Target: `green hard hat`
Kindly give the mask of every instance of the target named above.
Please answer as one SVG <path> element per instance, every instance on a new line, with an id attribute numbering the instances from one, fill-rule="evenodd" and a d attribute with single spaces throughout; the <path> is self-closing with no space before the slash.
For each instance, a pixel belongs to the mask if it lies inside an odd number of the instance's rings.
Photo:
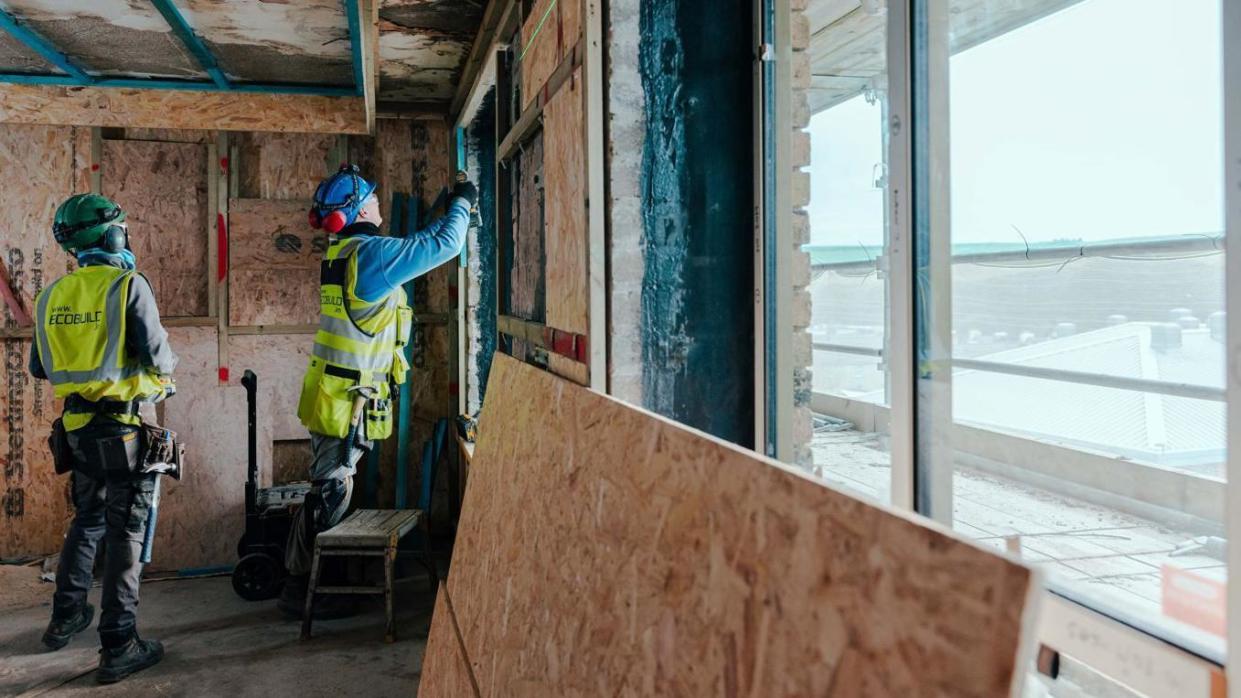
<path id="1" fill-rule="evenodd" d="M 53 233 L 56 240 L 64 250 L 73 253 L 96 246 L 102 241 L 109 229 L 124 223 L 126 214 L 118 205 L 106 197 L 98 194 L 78 194 L 67 199 L 56 211 L 53 227 Z"/>

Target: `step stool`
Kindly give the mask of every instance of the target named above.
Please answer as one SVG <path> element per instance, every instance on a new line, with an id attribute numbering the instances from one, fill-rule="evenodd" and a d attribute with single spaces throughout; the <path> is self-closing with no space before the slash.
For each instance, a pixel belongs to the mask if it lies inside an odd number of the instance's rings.
<path id="1" fill-rule="evenodd" d="M 349 594 L 383 594 L 385 598 L 386 626 L 385 641 L 390 643 L 395 641 L 393 596 L 394 568 L 399 540 L 417 526 L 423 515 L 423 510 L 357 510 L 338 525 L 316 536 L 314 552 L 300 638 L 305 640 L 311 637 L 312 605 L 316 593 Z M 320 561 L 324 556 L 382 556 L 384 560 L 384 580 L 382 586 L 319 586 Z"/>

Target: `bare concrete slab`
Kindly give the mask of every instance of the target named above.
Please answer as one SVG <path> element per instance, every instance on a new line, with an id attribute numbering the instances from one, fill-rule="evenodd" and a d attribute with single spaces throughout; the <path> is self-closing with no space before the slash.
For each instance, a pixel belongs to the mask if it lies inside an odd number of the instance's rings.
<path id="1" fill-rule="evenodd" d="M 0 695 L 5 696 L 269 696 L 412 696 L 416 694 L 434 599 L 432 588 L 422 578 L 398 585 L 397 642 L 388 645 L 383 642 L 384 619 L 380 603 L 368 603 L 360 615 L 346 620 L 316 621 L 312 640 L 299 642 L 299 622 L 286 620 L 272 602 L 247 602 L 234 595 L 228 577 L 143 583 L 139 619 L 140 633 L 165 642 L 166 656 L 160 664 L 112 686 L 97 686 L 94 674 L 98 659 L 98 637 L 94 626 L 58 652 L 47 652 L 39 642 L 50 612 L 51 584 L 44 584 L 47 593 L 41 605 L 7 610 L 0 615 Z M 91 602 L 98 607 L 98 587 L 91 592 Z"/>

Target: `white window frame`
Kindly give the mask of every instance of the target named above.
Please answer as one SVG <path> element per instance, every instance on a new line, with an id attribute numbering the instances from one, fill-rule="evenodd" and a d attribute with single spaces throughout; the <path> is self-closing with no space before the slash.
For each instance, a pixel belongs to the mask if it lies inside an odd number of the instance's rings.
<path id="1" fill-rule="evenodd" d="M 918 499 L 916 396 L 912 212 L 912 97 L 910 86 L 914 0 L 889 0 L 887 6 L 888 162 L 889 248 L 886 252 L 890 276 L 888 356 L 884 357 L 890 374 L 891 504 L 905 510 L 915 510 Z M 1217 698 L 1225 694 L 1225 671 L 1219 664 L 1048 589 L 1040 605 L 1036 629 L 1039 643 L 1143 694 L 1181 698 Z M 1223 0 L 1224 93 L 1226 170 L 1226 239 L 1241 240 L 1241 0 Z M 1229 547 L 1229 570 L 1241 570 L 1241 428 L 1228 429 L 1226 529 L 1236 544 Z M 1241 405 L 1241 321 L 1228 324 L 1229 369 L 1226 388 L 1228 405 Z M 1241 656 L 1241 573 L 1228 578 L 1228 633 L 1237 642 L 1229 643 L 1228 657 Z M 1241 253 L 1226 258 L 1226 296 L 1228 309 L 1241 313 Z M 778 71 L 778 95 L 788 95 L 793 88 L 788 71 Z M 785 45 L 790 39 L 787 22 L 778 24 L 776 41 Z M 1241 698 L 1240 679 L 1226 688 L 1228 698 Z M 930 76 L 933 82 L 946 84 L 946 76 Z M 777 131 L 777 138 L 790 139 L 787 129 Z M 946 137 L 939 147 L 946 149 Z"/>

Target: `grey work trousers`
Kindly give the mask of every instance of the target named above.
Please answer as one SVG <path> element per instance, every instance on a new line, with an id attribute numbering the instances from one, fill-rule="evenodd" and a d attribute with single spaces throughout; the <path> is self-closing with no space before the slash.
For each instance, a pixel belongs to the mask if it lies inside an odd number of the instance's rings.
<path id="1" fill-rule="evenodd" d="M 107 648 L 124 646 L 135 633 L 141 571 L 140 555 L 153 493 L 156 475 L 136 476 L 128 473 L 105 470 L 99 460 L 98 440 L 136 432 L 134 427 L 97 417 L 95 422 L 67 435 L 77 465 L 71 475 L 71 490 L 75 513 L 62 546 L 53 601 L 53 618 L 62 619 L 75 615 L 84 605 L 92 583 L 95 554 L 100 540 L 106 541 L 106 559 L 103 572 L 101 610 L 98 628 L 102 647 Z M 130 467 L 136 466 L 138 451 L 135 446 Z"/>
<path id="2" fill-rule="evenodd" d="M 346 439 L 312 434 L 312 461 L 308 472 L 312 482 L 312 492 L 297 514 L 287 540 L 285 566 L 292 576 L 308 575 L 312 564 L 314 540 L 318 533 L 330 529 L 341 521 L 349 507 L 357 461 L 371 448 L 370 442 L 359 440 L 351 452 L 347 463 L 342 464 L 342 450 L 346 444 Z"/>

